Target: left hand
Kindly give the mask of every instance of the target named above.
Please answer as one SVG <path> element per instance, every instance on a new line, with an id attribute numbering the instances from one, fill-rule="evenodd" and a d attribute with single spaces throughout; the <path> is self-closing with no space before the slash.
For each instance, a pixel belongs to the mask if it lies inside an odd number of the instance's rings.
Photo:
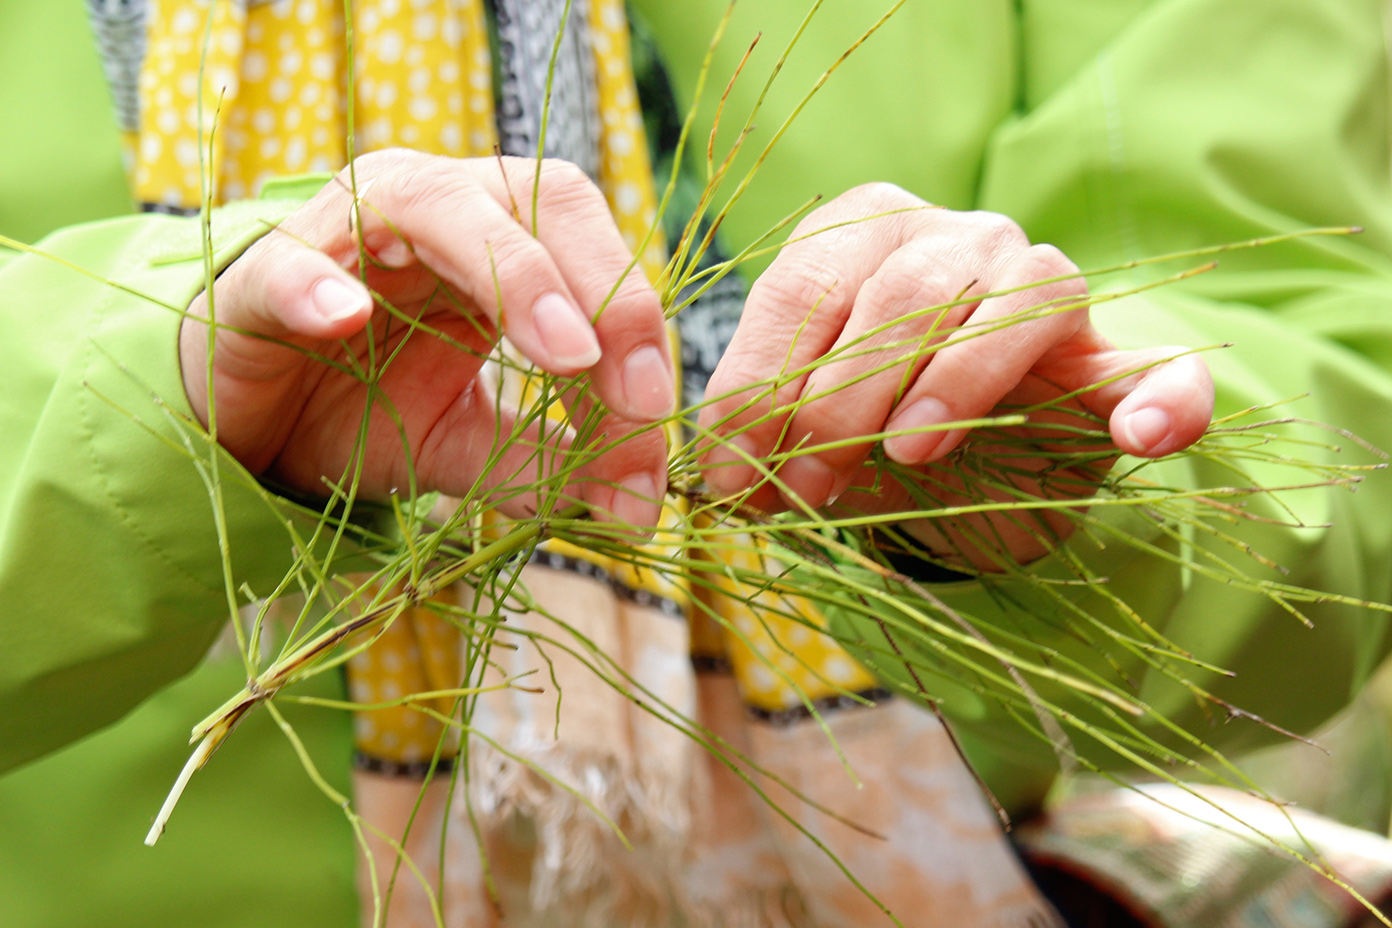
<path id="1" fill-rule="evenodd" d="M 866 460 L 878 433 L 919 430 L 883 439 L 885 456 L 926 476 L 923 486 L 945 507 L 981 495 L 938 462 L 970 438 L 965 428 L 931 430 L 936 426 L 1011 412 L 1009 406 L 1031 405 L 1116 377 L 1121 379 L 1079 396 L 1069 406 L 1107 420 L 1114 449 L 1141 457 L 1163 457 L 1199 440 L 1212 417 L 1213 384 L 1204 362 L 1176 347 L 1121 352 L 1094 329 L 1084 304 L 1088 290 L 1075 265 L 1053 245 L 1032 245 L 1016 223 L 998 214 L 937 209 L 891 184 L 855 188 L 805 217 L 777 259 L 753 286 L 736 334 L 709 383 L 699 425 L 742 449 L 714 444 L 703 456 L 706 482 L 719 495 L 742 493 L 763 478 L 744 456 L 760 461 L 795 448 L 838 445 L 770 464 L 786 491 L 765 480 L 746 501 L 765 512 L 787 509 L 794 494 L 805 504 L 883 513 L 924 509 L 895 480 L 877 480 Z M 1021 564 L 1041 555 L 1072 527 L 1065 512 L 1046 513 L 1047 532 L 1001 515 L 962 520 L 941 529 L 932 518 L 909 521 L 904 527 L 945 558 L 999 571 L 1003 555 Z M 1111 464 L 1107 458 L 1051 488 L 1044 473 L 1050 459 L 1024 457 L 1018 449 L 1008 453 L 1016 489 L 1040 497 L 1089 496 Z M 781 383 L 772 397 L 764 384 L 784 371 L 793 373 L 856 341 L 844 356 Z M 1008 432 L 1047 451 L 1049 430 L 1024 425 Z M 966 337 L 1043 304 L 1060 310 Z M 1032 415 L 1031 423 L 1060 423 L 1074 417 L 1061 408 Z M 963 298 L 963 304 L 941 313 L 919 312 Z M 1018 288 L 1015 292 L 973 302 L 970 296 Z M 953 343 L 925 356 L 921 344 Z"/>
<path id="2" fill-rule="evenodd" d="M 572 436 L 554 427 L 544 430 L 497 396 L 483 365 L 498 336 L 506 334 L 521 354 L 544 371 L 566 377 L 588 373 L 595 396 L 566 396 L 574 421 L 583 421 L 601 399 L 609 413 L 594 429 L 611 447 L 587 460 L 567 493 L 588 503 L 597 516 L 643 527 L 656 524 L 666 483 L 666 446 L 661 430 L 646 427 L 672 411 L 674 370 L 659 296 L 636 270 L 600 191 L 573 163 L 511 158 L 449 159 L 407 150 L 369 152 L 245 252 L 218 277 L 213 293 L 219 324 L 209 357 L 207 292 L 195 299 L 180 331 L 180 354 L 188 403 L 205 426 L 215 405 L 218 442 L 254 474 L 268 476 L 302 493 L 319 494 L 357 466 L 358 490 L 378 500 L 411 485 L 457 497 L 492 491 L 506 515 L 525 516 L 535 511 L 537 474 L 561 462 Z M 427 337 L 376 304 L 368 286 L 397 310 L 448 337 Z M 511 205 L 532 202 L 535 183 L 537 229 Z M 375 359 L 380 365 L 375 380 L 349 372 L 368 370 Z M 355 210 L 350 181 L 355 175 L 363 205 Z M 360 247 L 373 257 L 359 280 Z"/>

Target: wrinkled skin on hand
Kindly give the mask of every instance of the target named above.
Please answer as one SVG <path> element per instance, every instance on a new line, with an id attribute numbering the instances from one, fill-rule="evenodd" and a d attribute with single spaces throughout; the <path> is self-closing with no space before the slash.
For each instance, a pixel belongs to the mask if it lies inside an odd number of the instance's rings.
<path id="1" fill-rule="evenodd" d="M 574 165 L 554 160 L 541 164 L 536 236 L 528 226 L 537 163 L 528 159 L 451 159 L 404 151 L 384 151 L 360 157 L 355 164 L 362 246 L 370 257 L 365 283 L 397 309 L 474 351 L 422 333 L 407 337 L 408 327 L 379 306 L 357 276 L 360 257 L 347 170 L 221 273 L 213 291 L 218 327 L 211 365 L 218 441 L 247 467 L 305 493 L 325 494 L 324 478 L 339 481 L 352 460 L 370 390 L 361 380 L 278 341 L 362 370 L 402 347 L 379 383 L 380 393 L 400 417 L 405 439 L 383 409 L 373 410 L 363 463 L 360 492 L 377 499 L 406 484 L 412 465 L 420 488 L 463 497 L 483 475 L 486 489 L 537 479 L 533 445 L 542 438 L 532 426 L 486 475 L 497 429 L 512 430 L 518 410 L 497 409 L 492 389 L 480 375 L 483 359 L 501 331 L 524 356 L 546 372 L 568 376 L 586 372 L 610 414 L 597 431 L 612 441 L 672 412 L 674 371 L 660 301 L 637 268 L 624 276 L 631 259 L 600 192 Z M 666 484 L 666 445 L 660 430 L 650 428 L 590 462 L 570 489 L 597 510 L 639 525 L 655 523 Z M 186 390 L 198 418 L 208 424 L 206 296 L 197 298 L 179 336 Z M 520 495 L 502 506 L 513 515 L 524 514 L 534 502 Z M 595 400 L 575 399 L 569 413 L 577 421 L 591 411 Z M 571 439 L 551 428 L 545 440 L 559 447 Z M 600 308 L 619 279 L 623 282 L 600 316 Z"/>
<path id="2" fill-rule="evenodd" d="M 589 462 L 567 490 L 605 517 L 641 526 L 655 524 L 667 479 L 662 430 L 644 427 L 672 412 L 674 374 L 659 298 L 632 263 L 600 192 L 572 164 L 541 164 L 536 236 L 513 204 L 530 204 L 537 163 L 524 159 L 453 159 L 389 150 L 364 156 L 355 165 L 360 202 L 356 221 L 347 170 L 220 274 L 213 293 L 219 325 L 211 362 L 219 442 L 248 468 L 305 493 L 321 493 L 352 464 L 370 388 L 348 372 L 400 350 L 378 384 L 379 398 L 399 415 L 405 442 L 386 410 L 374 410 L 364 450 L 360 491 L 374 498 L 406 485 L 413 466 L 418 487 L 458 496 L 536 480 L 536 443 L 565 448 L 573 434 L 530 426 L 491 469 L 496 434 L 512 430 L 518 411 L 499 404 L 480 370 L 500 332 L 543 371 L 565 376 L 589 373 L 593 397 L 569 397 L 572 419 L 591 414 L 597 397 L 608 411 L 597 433 L 620 444 Z M 750 462 L 804 447 L 840 444 L 774 463 L 786 492 L 765 481 L 747 502 L 770 512 L 801 503 L 878 514 L 922 509 L 901 481 L 878 479 L 867 461 L 880 433 L 886 458 L 920 473 L 922 489 L 943 507 L 981 497 L 938 463 L 972 437 L 947 423 L 984 417 L 1121 377 L 1070 402 L 1107 422 L 1116 450 L 1150 458 L 1179 450 L 1199 439 L 1212 414 L 1212 383 L 1202 362 L 1173 348 L 1120 352 L 1091 327 L 1076 267 L 1053 246 L 1035 245 L 1005 216 L 935 209 L 895 186 L 879 184 L 855 188 L 809 215 L 751 292 L 735 338 L 711 379 L 699 425 L 725 440 L 705 452 L 706 480 L 719 494 L 741 494 L 760 479 Z M 1003 554 L 1021 562 L 1039 556 L 1072 522 L 1056 512 L 1036 526 L 997 516 L 975 516 L 944 534 L 928 519 L 904 526 L 930 548 L 983 569 L 998 569 Z M 1065 479 L 1013 442 L 1049 438 L 1038 422 L 1068 422 L 1066 411 L 1050 410 L 1005 435 L 1016 487 L 1033 495 L 1086 497 L 1109 465 L 1106 455 Z M 179 336 L 186 391 L 197 415 L 208 424 L 206 293 L 197 298 Z M 416 333 L 375 302 L 368 289 L 449 339 Z M 770 401 L 759 384 L 839 351 L 843 354 L 781 384 Z M 524 515 L 535 502 L 525 494 L 502 503 L 509 514 Z M 984 332 L 1043 303 L 1057 310 Z M 357 274 L 362 246 L 368 257 L 364 286 Z M 947 342 L 930 356 L 915 349 Z"/>
<path id="3" fill-rule="evenodd" d="M 912 479 L 942 507 L 982 501 L 980 487 L 967 492 L 945 459 L 973 437 L 965 428 L 940 428 L 949 423 L 1003 414 L 1114 378 L 1120 379 L 1068 401 L 1107 423 L 1114 448 L 1099 448 L 1098 460 L 1070 473 L 1054 473 L 1052 461 L 1019 448 L 1017 440 L 1049 452 L 1050 422 L 1096 428 L 1061 409 L 1034 414 L 1029 425 L 998 432 L 994 450 L 980 434 L 974 451 L 1007 459 L 1017 489 L 1049 498 L 1087 497 L 1106 472 L 1115 450 L 1151 458 L 1181 450 L 1201 438 L 1213 411 L 1213 384 L 1204 363 L 1177 347 L 1121 352 L 1096 331 L 1082 302 L 1088 293 L 1075 265 L 1052 245 L 1031 244 L 1018 226 L 1002 215 L 940 210 L 890 184 L 858 187 L 806 216 L 776 260 L 753 286 L 736 335 L 709 383 L 700 426 L 723 439 L 704 453 L 707 483 L 718 493 L 732 496 L 759 484 L 747 501 L 758 510 L 779 511 L 795 503 L 875 514 L 922 510 L 901 480 L 878 479 L 869 462 L 875 436 L 885 432 L 884 456 L 920 475 Z M 914 520 L 903 525 L 932 551 L 983 570 L 999 570 L 1004 556 L 1022 564 L 1039 556 L 1071 529 L 1067 514 L 1051 513 L 1037 521 L 977 514 L 940 531 L 935 520 Z M 787 491 L 760 475 L 749 460 L 836 444 L 786 459 L 775 471 Z M 838 350 L 841 356 L 782 383 L 771 397 L 765 384 L 782 371 L 795 372 Z M 926 314 L 923 310 L 960 301 L 961 305 Z M 1016 289 L 1012 292 L 973 301 L 970 297 Z M 1029 317 L 1012 325 L 1000 324 L 1021 313 Z M 945 345 L 926 356 L 919 347 Z M 1045 304 L 1058 311 L 1028 313 Z"/>

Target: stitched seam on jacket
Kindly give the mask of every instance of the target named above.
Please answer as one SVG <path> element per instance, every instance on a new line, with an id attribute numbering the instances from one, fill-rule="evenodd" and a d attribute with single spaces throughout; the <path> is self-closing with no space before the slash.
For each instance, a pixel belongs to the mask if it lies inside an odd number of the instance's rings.
<path id="1" fill-rule="evenodd" d="M 127 295 L 113 287 L 106 287 L 104 296 L 92 313 L 86 335 L 82 361 L 83 383 L 79 404 L 82 416 L 84 435 L 94 471 L 104 494 L 111 503 L 121 522 L 152 554 L 200 591 L 218 594 L 221 590 L 203 582 L 182 565 L 147 533 L 142 529 L 114 489 L 107 465 L 97 450 L 95 419 L 92 403 L 98 401 L 89 385 L 97 362 L 111 364 L 110 360 L 97 350 L 97 336 L 117 297 Z M 118 280 L 141 265 L 140 255 L 147 244 L 148 234 L 142 232 L 134 241 L 123 246 L 107 278 Z M 154 441 L 134 422 L 129 425 L 141 439 Z M 151 428 L 158 427 L 152 421 Z"/>

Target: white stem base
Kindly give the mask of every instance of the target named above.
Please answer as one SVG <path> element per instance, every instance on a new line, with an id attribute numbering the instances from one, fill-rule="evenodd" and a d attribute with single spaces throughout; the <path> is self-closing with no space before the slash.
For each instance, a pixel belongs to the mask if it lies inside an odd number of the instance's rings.
<path id="1" fill-rule="evenodd" d="M 175 783 L 160 810 L 150 830 L 144 840 L 145 845 L 153 847 L 164 831 L 166 824 L 186 787 L 193 773 L 205 763 L 219 740 L 220 726 L 204 736 L 182 769 Z"/>

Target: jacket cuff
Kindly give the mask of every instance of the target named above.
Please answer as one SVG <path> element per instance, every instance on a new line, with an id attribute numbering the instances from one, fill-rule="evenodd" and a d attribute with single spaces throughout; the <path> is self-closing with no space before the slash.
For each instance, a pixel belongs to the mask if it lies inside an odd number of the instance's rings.
<path id="1" fill-rule="evenodd" d="M 205 284 L 199 220 L 145 214 L 66 229 L 0 270 L 0 304 L 11 323 L 0 361 L 9 372 L 0 418 L 8 447 L 0 450 L 0 630 L 7 654 L 0 668 L 0 772 L 41 755 L 120 718 L 145 697 L 195 667 L 229 615 L 210 492 L 207 441 L 200 436 L 184 392 L 178 353 L 178 330 L 185 309 Z M 292 564 L 285 526 L 291 514 L 224 453 L 218 463 L 234 583 L 266 594 Z M 226 266 L 257 238 L 299 206 L 300 199 L 275 198 L 232 205 L 213 214 L 214 271 Z"/>

